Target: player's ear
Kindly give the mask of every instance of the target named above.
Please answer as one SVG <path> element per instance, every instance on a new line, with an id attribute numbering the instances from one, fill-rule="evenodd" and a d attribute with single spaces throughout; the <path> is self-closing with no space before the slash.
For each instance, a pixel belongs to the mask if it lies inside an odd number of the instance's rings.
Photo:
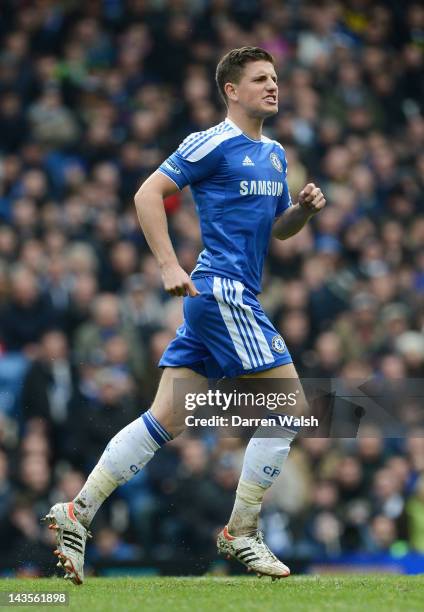
<path id="1" fill-rule="evenodd" d="M 229 100 L 236 101 L 238 98 L 236 87 L 233 83 L 229 82 L 224 85 L 224 90 L 226 95 Z"/>

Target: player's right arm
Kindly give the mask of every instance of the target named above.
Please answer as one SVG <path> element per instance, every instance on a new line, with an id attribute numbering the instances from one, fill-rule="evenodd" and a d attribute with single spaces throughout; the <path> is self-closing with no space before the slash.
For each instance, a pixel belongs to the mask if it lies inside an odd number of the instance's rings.
<path id="1" fill-rule="evenodd" d="M 179 264 L 169 236 L 166 216 L 163 199 L 186 186 L 203 180 L 214 173 L 220 162 L 222 155 L 219 144 L 227 135 L 223 133 L 218 134 L 215 129 L 191 134 L 183 141 L 176 151 L 163 162 L 157 171 L 150 176 L 141 186 L 135 197 L 135 203 L 140 224 L 149 245 L 160 267 L 165 288 L 171 295 L 186 295 L 195 296 L 199 294 L 189 275 L 183 270 Z M 231 128 L 221 130 L 228 132 Z M 225 128 L 224 124 L 219 125 Z"/>
<path id="2" fill-rule="evenodd" d="M 165 290 L 173 296 L 182 296 L 186 295 L 195 296 L 199 294 L 189 275 L 180 266 L 169 236 L 167 219 L 163 199 L 179 190 L 177 185 L 163 173 L 156 171 L 143 183 L 135 196 L 135 204 L 139 221 L 147 242 L 159 265 Z"/>

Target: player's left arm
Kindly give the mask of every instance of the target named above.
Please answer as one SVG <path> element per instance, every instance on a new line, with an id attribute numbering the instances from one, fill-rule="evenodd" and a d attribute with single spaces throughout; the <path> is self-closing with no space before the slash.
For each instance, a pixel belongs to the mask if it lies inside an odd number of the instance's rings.
<path id="1" fill-rule="evenodd" d="M 275 223 L 272 232 L 273 236 L 281 240 L 289 238 L 299 232 L 309 220 L 313 216 L 323 209 L 326 203 L 324 196 L 320 188 L 316 187 L 314 183 L 308 183 L 300 193 L 298 203 L 287 208 Z"/>

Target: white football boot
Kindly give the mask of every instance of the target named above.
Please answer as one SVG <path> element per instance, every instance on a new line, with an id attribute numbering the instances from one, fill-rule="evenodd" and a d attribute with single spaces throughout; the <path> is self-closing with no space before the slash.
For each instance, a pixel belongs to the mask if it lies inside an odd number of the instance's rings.
<path id="1" fill-rule="evenodd" d="M 229 535 L 227 525 L 219 534 L 217 540 L 217 545 L 218 553 L 227 555 L 227 558 L 232 557 L 246 566 L 250 572 L 254 572 L 259 576 L 265 575 L 273 577 L 273 580 L 286 577 L 290 575 L 290 571 L 288 567 L 281 562 L 272 552 L 264 542 L 262 533 L 258 531 L 253 535 L 236 537 Z"/>
<path id="2" fill-rule="evenodd" d="M 79 522 L 74 513 L 73 502 L 58 503 L 53 506 L 45 517 L 40 520 L 49 522 L 48 528 L 55 531 L 56 537 L 57 549 L 53 552 L 58 558 L 57 566 L 63 568 L 65 572 L 64 578 L 70 580 L 77 585 L 81 585 L 84 580 L 84 560 L 85 548 L 87 537 L 91 537 L 91 533 Z"/>

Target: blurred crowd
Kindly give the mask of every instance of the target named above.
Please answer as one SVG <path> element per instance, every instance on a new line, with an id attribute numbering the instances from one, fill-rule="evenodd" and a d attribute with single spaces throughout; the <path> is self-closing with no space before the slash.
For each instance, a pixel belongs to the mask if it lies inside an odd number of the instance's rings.
<path id="1" fill-rule="evenodd" d="M 51 571 L 51 540 L 37 522 L 53 502 L 74 497 L 111 436 L 150 406 L 159 378 L 158 359 L 181 321 L 181 300 L 164 294 L 158 269 L 138 225 L 132 198 L 139 186 L 188 133 L 208 128 L 226 115 L 214 86 L 214 69 L 219 58 L 231 48 L 250 44 L 262 46 L 274 55 L 279 78 L 280 113 L 266 124 L 265 134 L 283 143 L 288 159 L 288 178 L 293 200 L 307 181 L 315 181 L 326 195 L 328 205 L 297 237 L 271 243 L 260 301 L 285 339 L 301 377 L 420 378 L 424 373 L 424 144 L 423 93 L 424 8 L 420 2 L 357 0 L 304 2 L 272 0 L 63 0 L 3 0 L 0 18 L 0 558 L 21 572 Z M 424 550 L 424 430 L 402 439 L 384 439 L 375 430 L 359 440 L 301 439 L 295 444 L 286 469 L 264 504 L 263 527 L 272 549 L 286 558 L 319 558 L 354 551 Z M 179 558 L 188 551 L 203 557 L 214 554 L 214 535 L 229 517 L 243 454 L 242 441 L 187 435 L 164 448 L 138 477 L 117 492 L 95 520 L 94 538 L 88 552 L 89 562 Z M 180 263 L 190 272 L 202 245 L 191 195 L 188 189 L 166 200 L 170 231 Z"/>

